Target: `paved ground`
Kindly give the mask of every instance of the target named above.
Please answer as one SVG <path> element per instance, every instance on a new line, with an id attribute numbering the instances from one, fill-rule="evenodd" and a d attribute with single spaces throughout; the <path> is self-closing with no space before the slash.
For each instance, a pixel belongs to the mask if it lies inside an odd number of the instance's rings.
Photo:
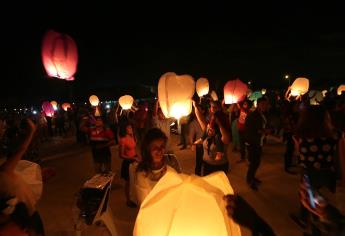
<path id="1" fill-rule="evenodd" d="M 67 235 L 75 235 L 74 228 L 74 218 L 76 210 L 75 203 L 75 195 L 78 191 L 84 182 L 94 174 L 90 150 L 87 146 L 75 143 L 72 138 L 56 138 L 51 141 L 43 145 L 41 154 L 44 156 L 42 166 L 52 168 L 56 171 L 56 175 L 45 182 L 43 196 L 38 207 L 44 222 L 45 228 L 48 236 Z M 245 176 L 247 169 L 247 163 L 235 164 L 239 157 L 239 153 L 231 153 L 230 157 L 231 161 L 231 171 L 228 176 L 232 185 L 236 192 L 243 196 L 273 228 L 277 235 L 302 235 L 301 230 L 293 223 L 288 214 L 298 210 L 298 197 L 297 193 L 298 183 L 298 176 L 289 175 L 283 172 L 282 165 L 283 144 L 269 142 L 264 149 L 263 160 L 257 175 L 263 182 L 257 193 L 248 188 L 245 182 Z M 114 217 L 116 227 L 120 236 L 132 235 L 133 228 L 137 212 L 137 209 L 128 208 L 125 204 L 125 200 L 122 180 L 117 176 L 114 181 L 110 202 Z M 183 169 L 183 172 L 191 174 L 194 172 L 194 153 L 190 150 L 179 150 L 175 145 L 175 152 Z M 82 235 L 108 235 L 107 231 L 101 227 L 88 227 Z M 112 147 L 113 159 L 112 167 L 115 172 L 119 173 L 121 161 L 117 155 L 117 146 Z M 341 201 L 344 197 L 345 193 L 344 189 L 340 189 L 336 197 L 331 200 L 344 205 L 345 201 Z M 250 235 L 247 229 L 242 229 L 243 235 Z M 177 140 L 177 136 L 173 136 L 175 144 Z"/>

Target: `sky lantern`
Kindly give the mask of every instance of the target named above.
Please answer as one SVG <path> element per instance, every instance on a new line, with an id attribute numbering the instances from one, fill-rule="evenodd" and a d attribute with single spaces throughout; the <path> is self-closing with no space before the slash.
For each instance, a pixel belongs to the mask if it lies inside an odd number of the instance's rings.
<path id="1" fill-rule="evenodd" d="M 74 81 L 74 74 L 76 73 L 78 60 L 78 55 L 76 43 L 74 41 L 69 35 L 61 33 L 56 32 L 51 30 L 47 32 L 44 36 L 42 44 L 42 59 L 45 70 L 49 77 L 57 78 L 62 79 L 69 81 Z"/>
<path id="2" fill-rule="evenodd" d="M 265 95 L 267 91 L 264 87 L 261 91 L 262 95 Z"/>
<path id="3" fill-rule="evenodd" d="M 264 96 L 262 95 L 261 91 L 256 91 L 252 93 L 251 94 L 249 98 L 250 101 L 256 101 L 260 98 Z"/>
<path id="4" fill-rule="evenodd" d="M 96 95 L 92 95 L 89 97 L 89 101 L 92 106 L 98 106 L 99 102 L 99 100 L 97 96 Z"/>
<path id="5" fill-rule="evenodd" d="M 306 78 L 300 77 L 296 79 L 295 80 L 291 86 L 291 95 L 294 96 L 301 96 L 307 93 L 309 89 L 309 80 Z"/>
<path id="6" fill-rule="evenodd" d="M 345 92 L 345 85 L 343 84 L 344 85 L 340 85 L 337 90 L 337 94 L 340 95 L 343 93 L 341 92 Z"/>
<path id="7" fill-rule="evenodd" d="M 323 90 L 322 93 L 323 97 L 326 97 L 326 94 L 329 92 L 327 90 Z"/>
<path id="8" fill-rule="evenodd" d="M 50 102 L 53 107 L 54 110 L 56 111 L 58 108 L 58 103 L 56 101 L 52 101 Z"/>
<path id="9" fill-rule="evenodd" d="M 212 91 L 210 94 L 211 97 L 213 101 L 218 101 L 218 97 L 216 92 L 213 90 Z"/>
<path id="10" fill-rule="evenodd" d="M 207 79 L 205 78 L 199 78 L 196 82 L 196 91 L 199 97 L 201 97 L 208 94 L 209 92 L 209 83 Z"/>
<path id="11" fill-rule="evenodd" d="M 45 101 L 44 103 L 43 101 L 42 108 L 45 114 L 45 116 L 49 117 L 53 117 L 54 115 L 54 109 L 50 102 L 49 101 Z"/>
<path id="12" fill-rule="evenodd" d="M 127 110 L 131 109 L 132 106 L 134 101 L 133 97 L 129 95 L 123 95 L 125 96 L 121 96 L 119 99 L 119 103 L 120 105 L 123 110 Z"/>
<path id="13" fill-rule="evenodd" d="M 247 84 L 244 83 L 238 79 L 234 80 L 231 80 L 226 83 L 224 87 L 224 96 L 225 104 L 231 104 L 239 102 L 243 100 L 246 96 L 248 88 Z"/>
<path id="14" fill-rule="evenodd" d="M 142 203 L 136 219 L 133 235 L 138 236 L 146 235 L 155 236 L 186 235 L 209 236 L 209 235 L 226 236 L 241 236 L 241 231 L 239 225 L 234 222 L 227 214 L 225 202 L 222 197 L 227 194 L 233 194 L 234 192 L 226 175 L 222 172 L 216 172 L 207 176 L 203 177 L 192 175 L 179 174 L 172 171 L 168 171 L 159 181 L 151 192 L 147 195 Z"/>
<path id="15" fill-rule="evenodd" d="M 181 118 L 182 116 L 186 116 L 190 114 L 192 110 L 192 98 L 195 92 L 195 83 L 193 77 L 189 75 L 177 75 L 172 72 L 168 72 L 161 76 L 158 85 L 158 98 L 160 106 L 164 115 L 168 118 L 173 117 L 177 119 Z"/>
<path id="16" fill-rule="evenodd" d="M 69 103 L 64 103 L 62 104 L 62 108 L 65 112 L 66 111 L 70 108 L 71 108 L 71 104 Z"/>

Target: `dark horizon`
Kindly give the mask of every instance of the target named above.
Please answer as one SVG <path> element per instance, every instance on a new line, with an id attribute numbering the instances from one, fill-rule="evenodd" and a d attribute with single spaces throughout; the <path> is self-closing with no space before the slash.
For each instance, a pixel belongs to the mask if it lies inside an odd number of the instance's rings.
<path id="1" fill-rule="evenodd" d="M 50 3 L 44 3 L 36 7 L 33 2 L 27 12 L 23 4 L 21 9 L 9 6 L 9 16 L 2 16 L 4 42 L 2 46 L 3 58 L 7 59 L 3 65 L 5 72 L 2 76 L 4 88 L 1 94 L 1 106 L 13 104 L 39 102 L 43 100 L 68 100 L 71 94 L 79 99 L 87 94 L 86 101 L 91 92 L 106 94 L 107 98 L 114 92 L 113 100 L 117 100 L 120 92 L 129 93 L 133 86 L 156 86 L 159 78 L 165 72 L 172 71 L 178 74 L 190 74 L 196 79 L 203 77 L 208 78 L 212 87 L 220 87 L 228 80 L 238 78 L 245 82 L 252 81 L 254 89 L 268 88 L 285 89 L 287 85 L 284 75 L 289 74 L 292 82 L 294 78 L 303 76 L 310 79 L 311 89 L 323 89 L 339 85 L 345 81 L 344 63 L 345 59 L 345 18 L 339 6 L 329 4 L 324 6 L 285 3 L 285 5 L 254 5 L 242 6 L 226 5 L 222 2 L 215 4 L 202 4 L 191 6 L 157 6 L 161 10 L 149 10 L 150 6 L 125 7 L 106 3 L 97 3 L 93 4 L 73 2 L 54 6 Z M 42 64 L 40 47 L 44 33 L 50 29 L 69 34 L 77 43 L 79 55 L 78 69 L 73 82 L 57 81 L 47 78 Z"/>

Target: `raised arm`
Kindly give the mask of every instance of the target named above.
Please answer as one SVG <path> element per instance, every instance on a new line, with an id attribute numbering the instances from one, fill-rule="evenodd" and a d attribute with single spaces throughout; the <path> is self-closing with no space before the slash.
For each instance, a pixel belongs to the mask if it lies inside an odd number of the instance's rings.
<path id="1" fill-rule="evenodd" d="M 18 163 L 27 150 L 32 140 L 36 130 L 36 126 L 31 119 L 27 119 L 26 121 L 28 125 L 28 133 L 25 139 L 21 144 L 12 157 L 9 157 L 4 164 L 0 167 L 1 171 L 4 171 L 11 174 L 15 172 L 14 171 Z"/>
<path id="2" fill-rule="evenodd" d="M 193 102 L 193 106 L 195 110 L 196 117 L 201 127 L 201 128 L 203 131 L 204 132 L 206 131 L 207 125 L 206 120 L 204 116 L 200 111 L 196 105 L 194 100 Z"/>

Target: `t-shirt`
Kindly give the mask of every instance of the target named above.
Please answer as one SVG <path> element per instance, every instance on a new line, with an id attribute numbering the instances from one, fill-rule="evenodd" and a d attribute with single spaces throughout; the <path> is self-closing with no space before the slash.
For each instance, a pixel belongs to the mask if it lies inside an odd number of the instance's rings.
<path id="1" fill-rule="evenodd" d="M 219 133 L 213 137 L 210 137 L 206 138 L 203 142 L 203 150 L 204 148 L 203 160 L 207 163 L 211 165 L 220 165 L 224 164 L 228 162 L 227 155 L 227 145 L 226 145 L 221 141 L 221 137 Z M 220 152 L 224 154 L 220 160 L 215 160 L 217 152 Z"/>
<path id="2" fill-rule="evenodd" d="M 134 138 L 129 136 L 124 136 L 126 137 L 120 137 L 119 141 L 119 145 L 122 146 L 124 146 L 124 155 L 131 157 L 137 156 L 136 155 L 136 143 Z"/>
<path id="3" fill-rule="evenodd" d="M 299 162 L 303 168 L 318 170 L 325 169 L 330 169 L 334 168 L 334 156 L 337 142 L 338 142 L 336 137 L 327 137 L 329 138 L 323 137 L 325 138 L 318 138 L 300 139 L 299 152 L 300 153 L 299 158 Z"/>
<path id="4" fill-rule="evenodd" d="M 238 130 L 243 131 L 245 128 L 245 121 L 248 114 L 248 110 L 246 109 L 241 109 L 240 114 L 238 120 Z"/>
<path id="5" fill-rule="evenodd" d="M 114 135 L 110 128 L 103 128 L 91 127 L 89 130 L 90 143 L 92 148 L 92 150 L 94 157 L 99 156 L 99 157 L 104 156 L 111 156 L 110 148 L 109 147 L 97 148 L 97 145 L 100 144 L 105 144 L 109 142 L 110 140 L 114 139 Z"/>

